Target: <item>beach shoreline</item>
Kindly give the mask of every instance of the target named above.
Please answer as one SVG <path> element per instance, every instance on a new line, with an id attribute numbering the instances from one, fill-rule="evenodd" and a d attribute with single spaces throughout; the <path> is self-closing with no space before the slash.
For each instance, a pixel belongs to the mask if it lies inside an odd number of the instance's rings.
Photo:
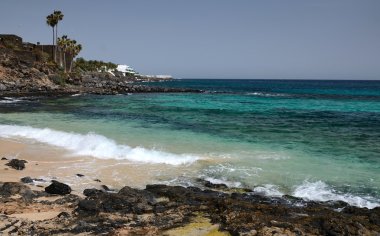
<path id="1" fill-rule="evenodd" d="M 134 235 L 140 233 L 151 235 L 179 235 L 205 235 L 209 233 L 216 235 L 270 235 L 274 232 L 289 235 L 317 235 L 335 232 L 339 234 L 350 231 L 352 235 L 377 235 L 380 231 L 380 208 L 369 209 L 354 207 L 342 202 L 312 202 L 289 196 L 279 198 L 253 194 L 250 189 L 229 188 L 223 184 L 216 184 L 203 180 L 203 187 L 184 187 L 152 184 L 142 187 L 143 183 L 134 184 L 140 188 L 133 188 L 123 185 L 108 188 L 106 178 L 96 180 L 94 176 L 77 176 L 78 168 L 53 172 L 56 178 L 47 178 L 46 173 L 64 166 L 85 161 L 86 158 L 70 157 L 62 150 L 47 147 L 38 143 L 24 143 L 9 139 L 0 139 L 0 155 L 8 160 L 1 160 L 0 182 L 0 200 L 2 204 L 0 215 L 2 222 L 0 232 L 7 233 L 29 234 L 32 225 L 35 233 L 64 234 L 93 234 L 106 233 L 114 235 Z M 47 194 L 44 189 L 54 181 L 67 180 L 68 174 L 79 182 L 87 178 L 80 186 L 74 184 L 70 195 Z M 15 170 L 5 164 L 13 158 L 23 159 L 27 161 L 23 170 Z M 46 178 L 28 183 L 21 183 L 20 179 L 27 176 L 35 179 Z M 15 221 L 23 223 L 15 225 Z"/>

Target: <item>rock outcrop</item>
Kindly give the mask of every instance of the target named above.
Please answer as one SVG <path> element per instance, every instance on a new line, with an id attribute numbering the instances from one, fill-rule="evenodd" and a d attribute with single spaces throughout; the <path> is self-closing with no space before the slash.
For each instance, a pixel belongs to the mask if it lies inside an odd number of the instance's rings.
<path id="1" fill-rule="evenodd" d="M 380 208 L 370 209 L 353 207 L 343 203 L 325 203 L 309 202 L 296 198 L 272 198 L 256 195 L 242 190 L 238 192 L 222 187 L 225 191 L 221 192 L 205 188 L 158 185 L 149 185 L 144 189 L 137 189 L 126 186 L 117 192 L 108 192 L 94 188 L 84 190 L 84 198 L 69 194 L 48 200 L 50 195 L 42 191 L 32 191 L 29 187 L 19 183 L 0 183 L 0 233 L 20 235 L 68 235 L 85 233 L 91 235 L 204 235 L 208 233 L 218 235 L 372 235 L 380 235 Z M 16 195 L 29 196 L 15 199 Z M 33 219 L 27 219 L 33 211 Z M 39 199 L 43 196 L 44 200 Z"/>

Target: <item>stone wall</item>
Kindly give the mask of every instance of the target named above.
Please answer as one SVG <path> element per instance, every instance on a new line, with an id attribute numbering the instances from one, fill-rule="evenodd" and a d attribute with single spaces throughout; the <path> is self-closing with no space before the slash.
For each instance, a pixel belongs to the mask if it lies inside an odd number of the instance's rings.
<path id="1" fill-rule="evenodd" d="M 54 45 L 35 45 L 35 48 L 42 51 L 43 52 L 48 54 L 49 56 L 49 60 L 54 61 L 54 52 L 55 48 Z M 63 53 L 61 50 L 57 50 L 57 56 L 56 54 L 57 62 L 58 64 L 62 66 L 63 66 L 64 60 Z M 70 65 L 72 60 L 72 56 L 68 53 L 65 54 L 66 60 L 66 66 L 68 69 Z"/>
<path id="2" fill-rule="evenodd" d="M 31 51 L 15 50 L 14 50 L 7 48 L 0 48 L 0 61 L 1 63 L 22 64 L 30 67 L 34 65 L 34 64 L 37 60 L 37 57 L 35 53 Z"/>
<path id="3" fill-rule="evenodd" d="M 23 43 L 22 38 L 16 35 L 6 34 L 0 34 L 0 48 L 16 49 L 14 53 L 18 55 L 22 61 L 26 61 L 29 64 L 33 64 L 35 61 L 40 59 L 37 54 L 36 50 L 42 51 L 48 55 L 50 61 L 54 61 L 54 52 L 55 48 L 54 45 L 38 45 L 31 43 L 27 43 L 29 42 Z M 62 51 L 58 50 L 56 56 L 58 65 L 63 66 L 64 62 L 64 56 Z M 73 60 L 72 56 L 68 53 L 65 53 L 66 63 L 66 68 L 69 68 L 72 60 Z"/>
<path id="4" fill-rule="evenodd" d="M 15 47 L 22 47 L 22 38 L 18 36 L 14 35 L 6 34 L 0 34 L 0 44 L 7 47 L 8 46 L 13 45 Z"/>

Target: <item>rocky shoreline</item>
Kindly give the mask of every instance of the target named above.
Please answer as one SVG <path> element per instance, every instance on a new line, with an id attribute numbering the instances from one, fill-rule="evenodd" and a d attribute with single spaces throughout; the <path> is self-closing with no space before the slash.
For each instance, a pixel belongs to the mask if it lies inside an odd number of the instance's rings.
<path id="1" fill-rule="evenodd" d="M 147 185 L 145 189 L 137 189 L 126 186 L 118 190 L 111 190 L 98 179 L 93 181 L 99 184 L 98 188 L 85 189 L 82 194 L 72 194 L 70 186 L 55 180 L 47 187 L 37 185 L 40 181 L 27 176 L 20 182 L 10 182 L 0 183 L 0 234 L 21 235 L 70 235 L 74 234 L 91 235 L 380 235 L 380 207 L 372 209 L 354 207 L 342 202 L 311 202 L 290 196 L 276 197 L 270 197 L 254 194 L 250 189 L 230 188 L 222 184 L 216 184 L 203 180 L 198 180 L 202 187 L 191 187 L 160 185 Z M 10 161 L 3 159 L 2 164 L 8 164 L 6 168 L 22 169 L 27 161 L 19 160 Z M 79 174 L 79 178 L 84 176 Z"/>
<path id="2" fill-rule="evenodd" d="M 0 47 L 0 97 L 11 96 L 49 96 L 64 95 L 82 93 L 109 95 L 132 93 L 164 93 L 201 92 L 200 90 L 179 88 L 169 88 L 148 86 L 139 84 L 141 82 L 155 82 L 161 80 L 158 78 L 130 75 L 125 76 L 121 75 L 116 76 L 106 72 L 87 72 L 63 73 L 56 65 L 40 61 L 37 56 L 30 52 L 19 51 Z"/>

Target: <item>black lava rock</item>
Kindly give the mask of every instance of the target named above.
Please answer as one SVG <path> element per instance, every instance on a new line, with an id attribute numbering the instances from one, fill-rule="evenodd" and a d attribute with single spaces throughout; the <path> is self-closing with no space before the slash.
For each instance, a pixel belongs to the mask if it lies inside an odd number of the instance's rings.
<path id="1" fill-rule="evenodd" d="M 67 212 L 63 212 L 59 213 L 57 217 L 60 218 L 69 218 L 70 216 L 71 215 Z"/>
<path id="2" fill-rule="evenodd" d="M 78 209 L 81 210 L 93 212 L 95 212 L 99 210 L 98 207 L 97 202 L 95 200 L 91 200 L 85 199 L 84 200 L 80 200 L 78 204 Z"/>
<path id="3" fill-rule="evenodd" d="M 83 192 L 84 195 L 87 196 L 87 197 L 92 196 L 103 193 L 103 191 L 101 190 L 96 189 L 92 188 L 93 189 L 85 189 Z"/>
<path id="4" fill-rule="evenodd" d="M 17 170 L 23 170 L 25 167 L 25 163 L 27 163 L 27 161 L 23 160 L 16 159 L 12 159 L 11 161 L 5 164 L 6 165 L 11 167 Z"/>
<path id="5" fill-rule="evenodd" d="M 102 188 L 106 191 L 112 191 L 109 187 L 105 185 L 101 185 Z"/>
<path id="6" fill-rule="evenodd" d="M 32 178 L 28 176 L 29 177 L 25 177 L 21 178 L 21 182 L 26 183 L 32 183 L 33 181 L 33 179 Z"/>
<path id="7" fill-rule="evenodd" d="M 80 177 L 84 177 L 84 175 L 82 174 L 76 174 L 76 176 Z"/>
<path id="8" fill-rule="evenodd" d="M 61 195 L 70 194 L 71 192 L 71 187 L 63 183 L 57 182 L 59 181 L 52 180 L 52 184 L 45 188 L 45 191 L 48 193 L 53 194 L 57 194 Z"/>

